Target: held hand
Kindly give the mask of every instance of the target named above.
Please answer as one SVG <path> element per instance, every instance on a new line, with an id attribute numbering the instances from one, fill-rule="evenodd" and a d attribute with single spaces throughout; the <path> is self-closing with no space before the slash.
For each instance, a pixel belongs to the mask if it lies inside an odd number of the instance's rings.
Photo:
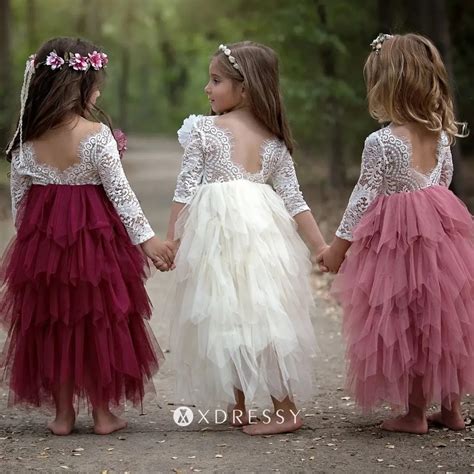
<path id="1" fill-rule="evenodd" d="M 324 265 L 331 273 L 337 273 L 344 259 L 344 254 L 335 251 L 332 247 L 328 247 L 320 256 L 321 262 L 320 264 Z"/>
<path id="2" fill-rule="evenodd" d="M 329 272 L 329 269 L 324 265 L 322 256 L 323 254 L 330 247 L 326 244 L 321 248 L 317 249 L 316 251 L 312 251 L 311 260 L 313 264 L 317 264 L 320 271 L 324 273 Z"/>
<path id="3" fill-rule="evenodd" d="M 174 262 L 174 258 L 176 254 L 179 245 L 179 241 L 169 240 L 162 242 L 168 249 L 172 251 L 173 255 L 173 261 L 171 265 L 169 265 L 164 261 L 162 257 L 158 257 L 154 260 L 154 264 L 156 268 L 162 272 L 175 270 L 176 266 Z"/>
<path id="4" fill-rule="evenodd" d="M 175 245 L 173 242 L 165 241 L 160 240 L 156 235 L 142 244 L 142 248 L 145 253 L 153 262 L 158 269 L 162 271 L 166 271 L 169 270 L 173 263 L 175 254 Z"/>

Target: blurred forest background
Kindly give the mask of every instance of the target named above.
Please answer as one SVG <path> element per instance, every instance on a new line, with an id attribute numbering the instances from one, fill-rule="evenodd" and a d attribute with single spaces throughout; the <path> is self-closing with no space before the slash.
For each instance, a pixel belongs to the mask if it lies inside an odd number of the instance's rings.
<path id="1" fill-rule="evenodd" d="M 15 123 L 25 60 L 43 41 L 54 36 L 82 36 L 100 44 L 109 55 L 108 79 L 100 104 L 113 118 L 115 125 L 129 133 L 174 134 L 184 117 L 191 113 L 207 113 L 208 104 L 203 88 L 207 80 L 209 58 L 220 44 L 249 39 L 268 44 L 277 51 L 281 59 L 282 85 L 292 127 L 299 146 L 294 158 L 304 170 L 304 181 L 315 183 L 328 195 L 352 184 L 357 175 L 363 141 L 366 135 L 379 126 L 367 114 L 362 69 L 372 39 L 380 32 L 400 33 L 414 31 L 428 35 L 441 50 L 451 76 L 460 120 L 474 124 L 474 93 L 472 83 L 474 76 L 474 1 L 467 0 L 107 0 L 0 0 L 0 144 L 4 146 Z M 456 168 L 455 191 L 473 206 L 472 162 L 474 139 L 458 140 L 455 150 Z"/>

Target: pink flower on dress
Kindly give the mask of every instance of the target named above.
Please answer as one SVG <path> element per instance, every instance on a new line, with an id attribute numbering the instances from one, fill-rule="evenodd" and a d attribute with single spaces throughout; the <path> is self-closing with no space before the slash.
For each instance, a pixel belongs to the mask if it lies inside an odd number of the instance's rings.
<path id="1" fill-rule="evenodd" d="M 60 69 L 63 65 L 65 62 L 63 58 L 57 55 L 58 54 L 54 51 L 53 51 L 48 54 L 48 55 L 46 59 L 46 65 L 51 67 L 52 70 Z"/>
<path id="2" fill-rule="evenodd" d="M 69 66 L 73 68 L 74 70 L 79 71 L 87 71 L 89 67 L 89 63 L 88 58 L 83 56 L 78 53 L 72 54 L 72 52 L 69 61 Z"/>
<path id="3" fill-rule="evenodd" d="M 117 143 L 118 152 L 119 152 L 120 159 L 122 159 L 123 155 L 127 149 L 127 137 L 123 131 L 119 129 L 114 129 L 113 132 L 114 137 Z"/>
<path id="4" fill-rule="evenodd" d="M 90 65 L 96 70 L 106 67 L 106 66 L 108 62 L 108 58 L 107 54 L 101 52 L 93 51 L 93 53 L 89 53 L 88 56 Z"/>

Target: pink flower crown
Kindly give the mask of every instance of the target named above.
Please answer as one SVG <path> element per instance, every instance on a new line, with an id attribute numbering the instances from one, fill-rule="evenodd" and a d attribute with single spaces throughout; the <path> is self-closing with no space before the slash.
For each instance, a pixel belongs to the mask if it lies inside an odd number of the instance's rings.
<path id="1" fill-rule="evenodd" d="M 52 50 L 47 56 L 46 59 L 43 63 L 35 63 L 36 56 L 32 55 L 29 59 L 35 68 L 42 64 L 43 64 L 51 68 L 52 70 L 61 69 L 65 64 L 75 70 L 85 72 L 91 67 L 95 70 L 99 70 L 105 68 L 108 63 L 108 57 L 106 53 L 94 51 L 86 56 L 83 56 L 78 53 L 67 53 L 62 57 L 58 55 L 56 51 Z"/>

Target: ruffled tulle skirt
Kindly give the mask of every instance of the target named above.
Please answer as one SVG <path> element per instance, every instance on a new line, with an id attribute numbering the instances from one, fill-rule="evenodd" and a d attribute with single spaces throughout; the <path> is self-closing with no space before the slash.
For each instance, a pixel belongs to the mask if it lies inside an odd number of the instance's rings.
<path id="1" fill-rule="evenodd" d="M 146 320 L 151 316 L 151 305 L 144 286 L 146 262 L 140 250 L 132 244 L 116 212 L 101 186 L 34 185 L 30 189 L 22 207 L 18 233 L 2 258 L 1 274 L 3 287 L 0 297 L 0 320 L 8 331 L 8 338 L 0 360 L 3 371 L 2 381 L 8 383 L 10 390 L 10 403 L 33 405 L 51 404 L 56 389 L 66 386 L 72 387 L 76 398 L 86 400 L 94 405 L 105 404 L 119 405 L 126 400 L 136 404 L 141 403 L 146 390 L 153 390 L 151 379 L 158 368 L 161 352 Z"/>
<path id="2" fill-rule="evenodd" d="M 241 180 L 202 185 L 189 205 L 184 208 L 176 224 L 176 237 L 181 240 L 165 312 L 171 323 L 171 355 L 175 365 L 177 381 L 177 398 L 183 402 L 223 408 L 235 401 L 235 388 L 243 391 L 248 402 L 270 401 L 269 395 L 281 400 L 287 397 L 298 399 L 311 397 L 312 360 L 316 347 L 310 315 L 313 303 L 309 279 L 311 267 L 308 249 L 297 234 L 295 223 L 286 210 L 282 201 L 268 185 Z"/>
<path id="3" fill-rule="evenodd" d="M 369 409 L 383 402 L 406 410 L 414 384 L 421 385 L 421 391 L 427 403 L 436 403 L 450 407 L 451 402 L 468 392 L 474 392 L 474 230 L 472 217 L 462 202 L 443 186 L 434 186 L 419 191 L 379 197 L 372 205 L 355 230 L 353 243 L 334 283 L 333 292 L 342 304 L 344 311 L 344 331 L 347 341 L 348 387 L 362 408 Z M 418 404 L 413 398 L 410 403 Z"/>

